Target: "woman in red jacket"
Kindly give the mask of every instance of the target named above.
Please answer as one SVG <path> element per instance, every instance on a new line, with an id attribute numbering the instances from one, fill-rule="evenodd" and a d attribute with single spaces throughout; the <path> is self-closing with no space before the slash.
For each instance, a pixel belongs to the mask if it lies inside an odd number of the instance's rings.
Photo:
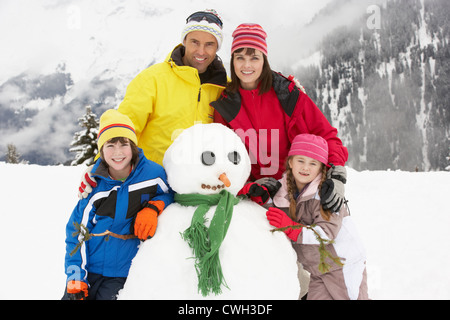
<path id="1" fill-rule="evenodd" d="M 231 128 L 239 135 L 246 146 L 252 161 L 251 181 L 259 180 L 258 188 L 263 183 L 266 187 L 274 184 L 260 178 L 269 177 L 279 180 L 285 170 L 285 162 L 294 137 L 302 133 L 308 133 L 322 136 L 328 143 L 330 168 L 326 185 L 323 189 L 322 203 L 325 208 L 334 211 L 338 211 L 344 202 L 344 185 L 346 181 L 346 175 L 345 164 L 348 158 L 348 153 L 341 140 L 337 137 L 337 131 L 328 121 L 311 99 L 297 87 L 293 80 L 271 70 L 267 57 L 266 33 L 260 25 L 254 24 L 240 24 L 233 33 L 232 54 L 230 66 L 231 80 L 220 99 L 210 104 L 215 110 L 215 122 L 221 123 Z M 253 184 L 249 184 L 243 192 L 247 194 L 258 193 Z M 268 190 L 272 196 L 277 190 Z M 265 197 L 261 202 L 266 202 L 269 197 Z"/>

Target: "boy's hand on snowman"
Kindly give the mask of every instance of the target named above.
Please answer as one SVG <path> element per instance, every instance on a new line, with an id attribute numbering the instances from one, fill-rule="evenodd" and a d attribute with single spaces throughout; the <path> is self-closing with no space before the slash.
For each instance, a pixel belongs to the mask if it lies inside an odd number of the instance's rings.
<path id="1" fill-rule="evenodd" d="M 136 216 L 134 224 L 134 233 L 139 239 L 144 241 L 153 237 L 155 233 L 158 222 L 158 216 L 163 210 L 165 206 L 164 201 L 159 200 L 157 201 L 150 201 L 145 203 L 143 208 Z"/>
<path id="2" fill-rule="evenodd" d="M 79 199 L 83 199 L 87 197 L 92 191 L 92 188 L 94 188 L 98 185 L 95 179 L 91 174 L 92 169 L 94 165 L 92 165 L 88 167 L 87 168 L 83 175 L 81 180 L 79 189 L 78 194 Z"/>
<path id="3" fill-rule="evenodd" d="M 271 225 L 277 228 L 283 228 L 300 225 L 299 223 L 293 221 L 285 212 L 280 209 L 274 207 L 270 207 L 266 213 L 267 219 Z M 292 241 L 297 241 L 298 237 L 302 230 L 302 228 L 295 229 L 289 228 L 283 231 Z"/>
<path id="4" fill-rule="evenodd" d="M 337 166 L 331 165 L 331 167 L 327 173 L 327 179 L 323 182 L 322 187 L 320 192 L 321 204 L 324 210 L 328 210 L 332 212 L 338 212 L 341 208 L 345 201 L 345 188 L 344 184 L 346 183 L 346 168 L 343 166 Z"/>
<path id="5" fill-rule="evenodd" d="M 266 187 L 255 182 L 249 182 L 239 191 L 237 195 L 245 195 L 250 198 L 253 202 L 255 202 L 260 205 L 263 205 L 269 200 L 270 196 L 268 189 Z"/>
<path id="6" fill-rule="evenodd" d="M 80 281 L 70 280 L 72 281 L 67 282 L 67 295 L 69 300 L 84 300 L 88 295 L 88 287 L 87 283 Z"/>

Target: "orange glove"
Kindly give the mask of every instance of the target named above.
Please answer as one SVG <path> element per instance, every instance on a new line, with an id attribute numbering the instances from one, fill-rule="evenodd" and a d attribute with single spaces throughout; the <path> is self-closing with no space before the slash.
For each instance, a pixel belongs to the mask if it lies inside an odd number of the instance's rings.
<path id="1" fill-rule="evenodd" d="M 86 282 L 72 280 L 67 283 L 67 291 L 69 299 L 70 300 L 84 300 L 88 295 L 88 286 Z"/>
<path id="2" fill-rule="evenodd" d="M 144 205 L 144 208 L 139 212 L 137 214 L 134 225 L 134 233 L 139 239 L 144 241 L 153 237 L 156 231 L 157 223 L 157 219 L 158 215 L 162 212 L 165 206 L 164 201 L 159 200 L 157 201 L 150 201 Z"/>

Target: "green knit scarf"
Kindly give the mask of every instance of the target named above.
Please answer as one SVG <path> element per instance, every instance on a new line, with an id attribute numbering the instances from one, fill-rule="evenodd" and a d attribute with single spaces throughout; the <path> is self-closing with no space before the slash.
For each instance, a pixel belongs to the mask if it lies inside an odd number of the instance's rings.
<path id="1" fill-rule="evenodd" d="M 226 235 L 232 216 L 233 208 L 240 200 L 227 191 L 223 190 L 218 194 L 209 195 L 193 194 L 175 194 L 174 201 L 184 206 L 198 206 L 192 217 L 191 224 L 182 234 L 183 238 L 193 250 L 196 262 L 195 265 L 198 278 L 198 289 L 203 296 L 207 296 L 211 292 L 217 295 L 221 293 L 221 284 L 228 288 L 224 279 L 219 258 L 219 249 Z M 206 220 L 205 215 L 212 205 L 218 205 L 208 229 L 205 225 Z"/>

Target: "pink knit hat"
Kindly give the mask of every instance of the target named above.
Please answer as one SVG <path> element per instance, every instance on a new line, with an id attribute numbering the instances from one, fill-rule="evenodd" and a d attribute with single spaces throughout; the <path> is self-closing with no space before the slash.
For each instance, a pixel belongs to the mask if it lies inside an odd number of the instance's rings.
<path id="1" fill-rule="evenodd" d="M 267 57 L 267 45 L 266 40 L 267 34 L 259 24 L 244 23 L 238 26 L 235 30 L 232 35 L 233 39 L 231 51 L 232 53 L 241 48 L 252 48 L 262 51 Z"/>
<path id="2" fill-rule="evenodd" d="M 288 156 L 299 155 L 306 156 L 314 159 L 326 165 L 327 165 L 328 161 L 328 144 L 326 140 L 319 136 L 314 135 L 310 134 L 298 134 L 294 139 L 291 146 Z"/>

